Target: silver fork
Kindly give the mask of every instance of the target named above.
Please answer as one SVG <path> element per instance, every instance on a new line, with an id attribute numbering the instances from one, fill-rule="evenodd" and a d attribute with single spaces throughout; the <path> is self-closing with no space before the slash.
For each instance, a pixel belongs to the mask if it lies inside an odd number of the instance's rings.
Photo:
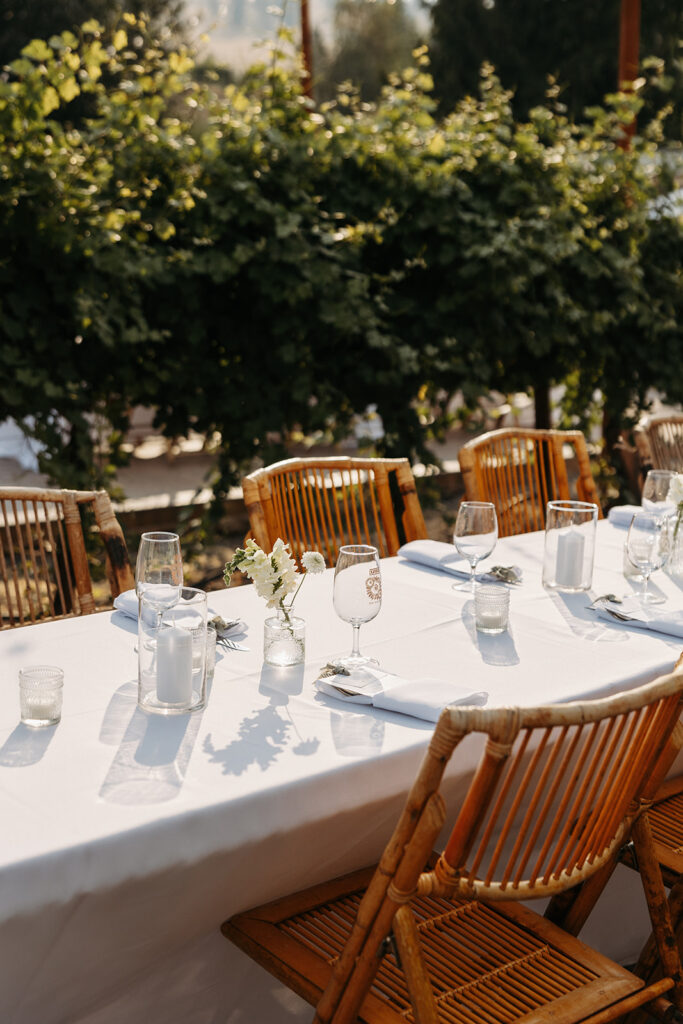
<path id="1" fill-rule="evenodd" d="M 217 640 L 217 644 L 220 644 L 228 649 L 243 652 L 247 652 L 251 649 L 226 637 L 224 637 Z"/>

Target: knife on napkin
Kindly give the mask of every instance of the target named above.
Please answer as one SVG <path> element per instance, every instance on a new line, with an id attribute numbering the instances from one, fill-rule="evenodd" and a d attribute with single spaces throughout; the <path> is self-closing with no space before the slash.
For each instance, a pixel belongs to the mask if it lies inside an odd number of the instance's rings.
<path id="1" fill-rule="evenodd" d="M 409 680 L 376 668 L 354 669 L 352 675 L 321 675 L 314 684 L 319 691 L 342 701 L 357 704 L 364 704 L 433 722 L 437 721 L 442 710 L 449 705 L 484 706 L 488 699 L 488 694 L 482 691 L 474 692 L 469 688 L 450 682 L 429 678 Z"/>

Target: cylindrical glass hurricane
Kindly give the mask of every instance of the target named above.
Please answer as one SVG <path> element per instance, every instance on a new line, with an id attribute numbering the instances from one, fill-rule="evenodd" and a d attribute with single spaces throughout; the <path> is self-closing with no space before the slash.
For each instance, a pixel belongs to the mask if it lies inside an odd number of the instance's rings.
<path id="1" fill-rule="evenodd" d="M 277 609 L 277 614 L 266 619 L 264 623 L 264 660 L 267 664 L 279 667 L 286 667 L 302 664 L 305 659 L 305 620 L 296 616 L 289 610 Z"/>
<path id="2" fill-rule="evenodd" d="M 668 518 L 667 529 L 667 542 L 669 554 L 663 570 L 673 579 L 683 583 L 683 513 L 677 511 Z"/>
<path id="3" fill-rule="evenodd" d="M 147 606 L 146 594 L 141 596 L 138 623 L 138 703 L 143 710 L 165 715 L 186 713 L 202 708 L 206 702 L 207 597 L 205 592 L 189 587 L 181 587 L 179 603 L 164 612 L 158 625 L 156 617 Z"/>
<path id="4" fill-rule="evenodd" d="M 592 582 L 598 509 L 597 504 L 570 500 L 556 500 L 547 503 L 543 577 L 543 586 L 552 590 L 574 593 L 589 590 Z"/>

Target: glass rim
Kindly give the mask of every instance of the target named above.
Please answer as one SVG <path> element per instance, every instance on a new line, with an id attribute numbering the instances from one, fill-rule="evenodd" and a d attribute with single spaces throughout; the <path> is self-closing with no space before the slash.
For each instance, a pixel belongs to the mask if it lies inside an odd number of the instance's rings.
<path id="1" fill-rule="evenodd" d="M 19 670 L 19 679 L 20 685 L 37 686 L 46 686 L 53 687 L 62 686 L 64 681 L 64 670 L 57 666 L 44 664 L 28 665 Z M 33 678 L 29 678 L 29 674 L 37 673 L 38 675 Z"/>
<path id="2" fill-rule="evenodd" d="M 151 532 L 146 532 L 141 535 L 141 541 L 146 540 L 156 542 L 168 542 L 178 540 L 180 539 L 177 533 L 162 531 L 153 531 Z"/>
<path id="3" fill-rule="evenodd" d="M 478 596 L 494 597 L 500 600 L 510 601 L 510 591 L 499 584 L 493 583 L 479 583 L 474 591 L 475 603 Z"/>
<path id="4" fill-rule="evenodd" d="M 587 502 L 570 499 L 554 499 L 547 502 L 547 509 L 551 508 L 564 511 L 570 511 L 593 510 L 598 511 L 598 504 L 591 502 Z"/>
<path id="5" fill-rule="evenodd" d="M 459 508 L 466 507 L 471 507 L 490 508 L 495 509 L 495 505 L 493 502 L 485 501 L 464 500 L 460 502 Z"/>
<path id="6" fill-rule="evenodd" d="M 365 544 L 351 544 L 347 545 L 342 545 L 339 549 L 339 553 L 365 554 L 369 554 L 373 553 L 379 555 L 377 547 Z"/>

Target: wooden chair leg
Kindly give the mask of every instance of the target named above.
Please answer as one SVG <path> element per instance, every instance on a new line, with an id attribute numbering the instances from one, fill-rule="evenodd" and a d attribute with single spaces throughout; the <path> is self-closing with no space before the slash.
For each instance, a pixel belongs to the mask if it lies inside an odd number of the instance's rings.
<path id="1" fill-rule="evenodd" d="M 659 976 L 659 959 L 656 941 L 653 933 L 651 933 L 640 953 L 634 972 L 647 983 Z M 679 877 L 670 892 L 668 901 L 671 924 L 675 934 L 680 953 L 683 936 L 683 877 Z"/>
<path id="2" fill-rule="evenodd" d="M 617 863 L 617 857 L 607 863 L 584 883 L 560 894 L 552 899 L 546 909 L 544 916 L 553 923 L 573 935 L 578 935 L 614 871 Z"/>
<path id="3" fill-rule="evenodd" d="M 415 1017 L 416 1024 L 438 1024 L 437 1010 L 430 981 L 424 967 L 419 934 L 413 913 L 408 905 L 403 905 L 397 910 L 393 923 L 393 932 L 399 956 L 400 965 L 405 977 Z"/>
<path id="4" fill-rule="evenodd" d="M 632 835 L 638 861 L 639 870 L 647 900 L 656 945 L 663 973 L 674 980 L 675 986 L 671 992 L 671 999 L 679 1011 L 683 1011 L 683 972 L 675 935 L 671 923 L 666 895 L 658 862 L 654 852 L 650 825 L 647 815 L 643 814 L 634 822 Z"/>

